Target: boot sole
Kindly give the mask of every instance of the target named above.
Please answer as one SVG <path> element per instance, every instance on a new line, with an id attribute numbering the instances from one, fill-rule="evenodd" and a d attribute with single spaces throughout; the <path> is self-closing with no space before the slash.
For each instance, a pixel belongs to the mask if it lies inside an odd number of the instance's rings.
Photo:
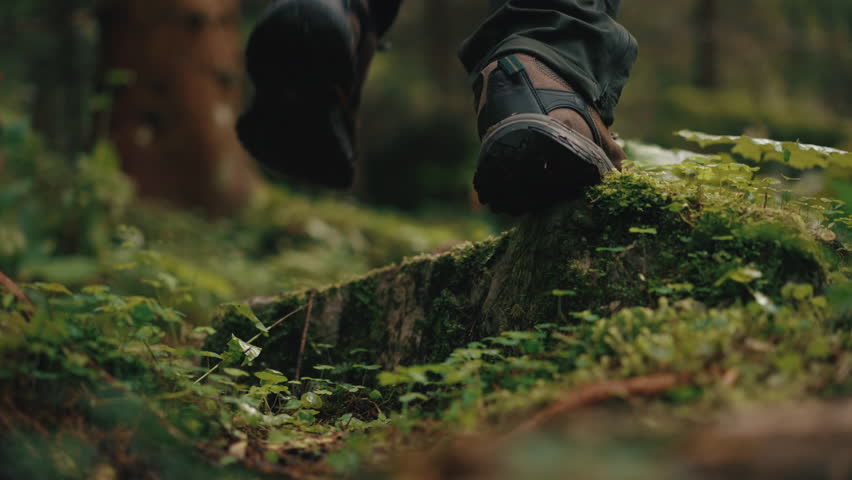
<path id="1" fill-rule="evenodd" d="M 617 170 L 603 150 L 591 140 L 557 120 L 543 114 L 517 114 L 497 124 L 484 138 L 474 182 L 481 203 L 487 205 L 496 213 L 519 215 L 541 210 L 560 202 L 581 197 L 586 188 L 600 183 L 605 176 Z"/>
<path id="2" fill-rule="evenodd" d="M 250 39 L 246 52 L 247 70 L 256 88 L 255 97 L 249 109 L 239 119 L 237 127 L 238 136 L 246 149 L 267 172 L 297 180 L 337 188 L 347 188 L 353 183 L 355 152 L 349 117 L 341 98 L 352 91 L 356 77 L 348 19 L 339 0 L 287 0 L 275 4 L 258 24 Z"/>

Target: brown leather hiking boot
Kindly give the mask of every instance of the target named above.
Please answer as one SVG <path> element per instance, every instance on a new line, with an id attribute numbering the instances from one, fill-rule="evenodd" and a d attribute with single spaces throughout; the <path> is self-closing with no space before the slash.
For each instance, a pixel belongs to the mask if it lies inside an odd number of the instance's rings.
<path id="1" fill-rule="evenodd" d="M 240 119 L 237 128 L 240 139 L 247 150 L 267 169 L 294 179 L 337 188 L 347 188 L 353 183 L 356 152 L 356 116 L 360 103 L 362 87 L 377 45 L 376 27 L 365 0 L 279 0 L 272 5 L 251 34 L 246 53 L 246 67 L 256 90 L 252 105 Z"/>
<path id="2" fill-rule="evenodd" d="M 523 54 L 513 54 L 491 63 L 482 71 L 475 87 L 479 131 L 482 147 L 474 183 L 481 202 L 499 213 L 521 214 L 544 208 L 562 200 L 580 197 L 585 187 L 599 183 L 605 175 L 618 169 L 626 156 L 622 148 L 616 144 L 599 114 L 559 76 L 536 58 Z"/>

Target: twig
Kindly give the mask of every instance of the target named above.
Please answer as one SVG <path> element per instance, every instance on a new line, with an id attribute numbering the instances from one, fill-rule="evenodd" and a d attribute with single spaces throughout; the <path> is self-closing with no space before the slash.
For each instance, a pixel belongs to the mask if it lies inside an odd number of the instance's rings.
<path id="1" fill-rule="evenodd" d="M 197 384 L 198 384 L 204 380 L 210 375 L 213 373 L 224 364 L 224 359 L 217 364 L 204 373 L 204 374 L 195 381 L 192 383 Z"/>
<path id="2" fill-rule="evenodd" d="M 14 418 L 22 422 L 41 435 L 47 437 L 49 433 L 46 427 L 45 427 L 34 418 L 31 418 L 19 410 L 12 400 L 11 396 L 5 396 L 4 398 L 6 406 L 6 411 L 14 415 Z"/>
<path id="3" fill-rule="evenodd" d="M 502 443 L 540 428 L 573 411 L 615 398 L 632 396 L 633 395 L 652 396 L 664 393 L 681 383 L 683 378 L 673 374 L 662 374 L 653 376 L 639 377 L 621 381 L 611 381 L 588 385 L 568 393 L 544 410 L 540 412 L 507 434 L 500 443 Z"/>
<path id="4" fill-rule="evenodd" d="M 304 310 L 307 306 L 303 306 L 298 309 L 283 317 L 277 321 L 267 328 L 267 330 L 271 330 L 275 328 L 282 323 L 296 314 Z M 251 340 L 248 342 L 250 343 L 258 339 L 262 334 L 258 334 Z"/>
<path id="5" fill-rule="evenodd" d="M 17 434 L 19 430 L 13 422 L 13 420 L 8 418 L 0 411 L 0 425 L 5 425 L 4 431 L 8 433 L 13 432 Z M 32 444 L 30 440 L 25 437 L 22 443 L 24 447 L 33 458 L 40 458 L 44 453 L 39 452 Z M 20 417 L 26 424 L 34 421 L 25 417 Z M 45 437 L 48 435 L 46 431 L 42 431 L 41 434 Z"/>
<path id="6" fill-rule="evenodd" d="M 314 293 L 312 292 L 309 299 L 308 308 L 304 324 L 297 364 L 295 379 L 296 381 L 300 381 L 305 349 L 309 330 L 314 299 Z"/>
<path id="7" fill-rule="evenodd" d="M 307 306 L 303 306 L 286 315 L 274 323 L 269 327 L 266 328 L 267 332 L 270 331 L 288 319 L 300 312 L 304 310 Z M 224 360 L 223 360 L 209 370 L 193 383 L 196 384 L 200 383 L 224 364 Z M 253 337 L 246 343 L 251 344 L 258 339 L 263 335 L 263 331 Z M 245 350 L 243 353 L 246 354 Z"/>
<path id="8" fill-rule="evenodd" d="M 0 272 L 0 284 L 12 293 L 19 301 L 32 308 L 35 308 L 34 305 L 24 293 L 17 285 L 14 281 L 4 274 L 5 273 Z M 29 313 L 25 313 L 25 314 L 29 320 L 30 317 Z"/>

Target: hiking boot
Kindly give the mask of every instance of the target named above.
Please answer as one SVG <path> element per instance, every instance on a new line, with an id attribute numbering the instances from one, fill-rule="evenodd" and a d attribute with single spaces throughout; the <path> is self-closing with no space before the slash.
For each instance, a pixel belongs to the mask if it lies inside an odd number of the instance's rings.
<path id="1" fill-rule="evenodd" d="M 541 209 L 560 201 L 580 197 L 586 187 L 597 184 L 609 173 L 618 170 L 626 156 L 622 148 L 616 143 L 597 111 L 563 79 L 536 58 L 522 54 L 513 54 L 491 63 L 481 73 L 474 89 L 477 100 L 478 124 L 482 147 L 474 182 L 481 203 L 488 205 L 496 212 L 518 215 Z"/>
<path id="2" fill-rule="evenodd" d="M 362 86 L 377 45 L 376 29 L 365 0 L 278 0 L 266 13 L 251 34 L 246 53 L 246 68 L 256 90 L 251 106 L 238 122 L 238 135 L 245 148 L 268 170 L 294 179 L 335 188 L 347 188 L 353 183 L 356 152 L 356 116 L 360 101 Z"/>

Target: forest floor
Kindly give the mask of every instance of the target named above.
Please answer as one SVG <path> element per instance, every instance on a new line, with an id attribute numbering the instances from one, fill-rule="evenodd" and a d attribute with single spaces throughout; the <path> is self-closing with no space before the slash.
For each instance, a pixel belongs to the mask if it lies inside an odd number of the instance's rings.
<path id="1" fill-rule="evenodd" d="M 849 260 L 852 154 L 807 146 L 684 134 L 714 154 L 699 155 L 628 144 L 634 168 L 611 178 L 575 203 L 520 220 L 516 228 L 499 236 L 481 218 L 423 220 L 278 188 L 267 188 L 243 216 L 216 222 L 134 202 L 110 149 L 102 147 L 75 167 L 64 166 L 24 130 L 4 138 L 7 172 L 0 197 L 0 262 L 7 277 L 0 277 L 0 478 L 554 478 L 852 478 L 852 280 Z"/>

